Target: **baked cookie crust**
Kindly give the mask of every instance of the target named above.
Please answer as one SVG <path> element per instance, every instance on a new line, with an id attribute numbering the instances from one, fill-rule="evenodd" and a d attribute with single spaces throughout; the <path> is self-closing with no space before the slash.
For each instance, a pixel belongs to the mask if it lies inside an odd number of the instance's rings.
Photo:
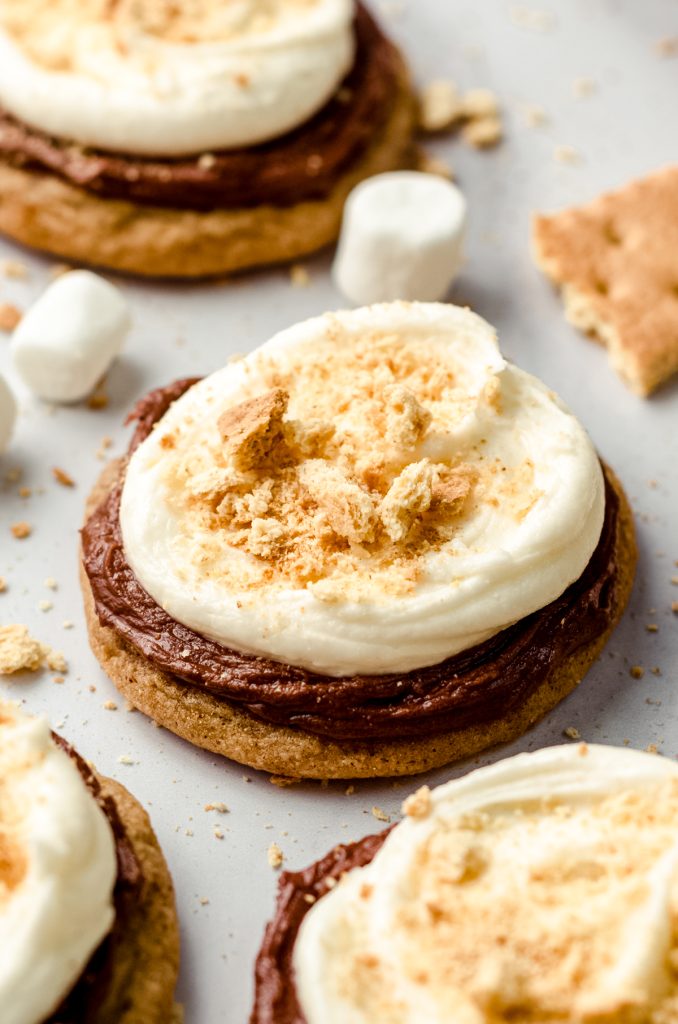
<path id="1" fill-rule="evenodd" d="M 182 683 L 157 668 L 115 632 L 99 623 L 88 578 L 81 565 L 81 578 L 89 636 L 93 650 L 103 668 L 123 695 L 136 707 L 165 728 L 200 747 L 257 769 L 283 776 L 309 778 L 359 778 L 400 776 L 420 773 L 475 754 L 484 749 L 513 740 L 525 732 L 574 689 L 601 652 L 625 609 L 631 592 L 637 555 L 632 513 L 620 482 L 607 470 L 621 505 L 614 548 L 619 571 L 609 626 L 602 635 L 564 660 L 526 701 L 501 719 L 432 737 L 363 743 L 334 741 L 295 729 L 263 723 L 236 705 Z M 116 483 L 121 465 L 117 461 L 107 466 L 87 501 L 86 517 L 90 515 Z"/>
<path id="2" fill-rule="evenodd" d="M 146 812 L 136 799 L 118 781 L 93 773 L 101 786 L 101 795 L 112 799 L 141 869 L 142 883 L 140 894 L 130 913 L 122 939 L 111 953 L 111 973 L 104 1000 L 82 1024 L 165 1024 L 172 1019 L 175 989 L 179 965 L 179 932 L 173 884 L 165 859 Z"/>
<path id="3" fill-rule="evenodd" d="M 396 92 L 390 117 L 367 151 L 343 174 L 328 197 L 285 207 L 268 205 L 238 209 L 217 209 L 205 212 L 156 207 L 99 197 L 64 181 L 55 174 L 19 169 L 0 159 L 0 232 L 23 244 L 71 261 L 147 277 L 196 278 L 223 276 L 248 269 L 302 258 L 334 241 L 338 235 L 344 203 L 354 187 L 366 177 L 415 165 L 414 136 L 416 104 L 405 63 L 401 61 Z"/>

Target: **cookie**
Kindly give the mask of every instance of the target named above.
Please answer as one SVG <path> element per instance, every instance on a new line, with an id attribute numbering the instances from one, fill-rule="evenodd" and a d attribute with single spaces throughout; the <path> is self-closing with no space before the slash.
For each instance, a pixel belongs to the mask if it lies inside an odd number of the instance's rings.
<path id="1" fill-rule="evenodd" d="M 579 684 L 604 647 L 622 615 L 632 590 L 637 555 L 632 514 L 623 489 L 610 469 L 605 470 L 620 503 L 615 533 L 613 557 L 617 570 L 607 627 L 602 633 L 561 662 L 523 703 L 492 721 L 425 738 L 366 742 L 339 742 L 292 728 L 259 720 L 236 703 L 215 696 L 188 684 L 158 667 L 110 627 L 100 625 L 87 572 L 81 565 L 81 579 L 90 643 L 101 666 L 127 700 L 165 728 L 193 744 L 252 767 L 285 777 L 334 778 L 384 777 L 415 774 L 471 756 L 484 749 L 514 740 L 547 714 Z M 88 499 L 86 515 L 92 514 L 118 482 L 123 465 L 120 461 L 109 464 Z"/>
<path id="2" fill-rule="evenodd" d="M 678 166 L 669 166 L 613 192 L 602 195 L 589 204 L 550 215 L 536 215 L 533 221 L 533 249 L 536 263 L 561 290 L 567 319 L 607 347 L 610 362 L 631 389 L 641 396 L 649 395 L 678 372 L 678 278 L 674 257 L 678 244 Z"/>

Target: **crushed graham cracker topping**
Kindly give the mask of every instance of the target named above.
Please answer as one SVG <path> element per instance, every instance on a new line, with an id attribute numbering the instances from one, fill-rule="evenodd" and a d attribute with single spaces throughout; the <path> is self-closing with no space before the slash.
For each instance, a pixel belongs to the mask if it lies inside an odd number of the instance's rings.
<path id="1" fill-rule="evenodd" d="M 238 402 L 225 402 L 215 394 L 201 426 L 191 421 L 169 430 L 159 425 L 167 500 L 181 526 L 181 543 L 192 544 L 193 562 L 202 572 L 250 590 L 277 584 L 311 589 L 320 600 L 361 599 L 377 585 L 386 596 L 411 592 L 421 577 L 426 556 L 454 540 L 458 527 L 482 501 L 513 510 L 519 520 L 536 500 L 530 460 L 502 476 L 503 464 L 485 459 L 480 441 L 471 452 L 450 440 L 455 430 L 480 409 L 489 419 L 501 414 L 501 385 L 496 376 L 478 383 L 462 362 L 455 361 L 451 348 L 431 340 L 370 333 L 339 343 L 330 330 L 328 338 L 283 360 L 261 353 L 243 368 L 244 379 Z M 234 562 L 223 554 L 236 548 L 247 558 Z"/>
<path id="2" fill-rule="evenodd" d="M 120 55 L 125 56 L 131 45 L 144 36 L 175 44 L 196 44 L 206 42 L 234 41 L 274 29 L 287 16 L 302 13 L 317 6 L 319 0 L 265 0 L 252 3 L 225 4 L 216 0 L 124 0 L 90 0 L 84 5 L 81 0 L 5 0 L 0 11 L 0 23 L 24 48 L 33 58 L 54 71 L 68 71 L 74 67 L 79 49 L 72 44 L 85 32 L 90 42 L 100 42 L 109 37 Z"/>
<path id="3" fill-rule="evenodd" d="M 9 675 L 23 671 L 35 671 L 45 666 L 53 671 L 66 672 L 68 667 L 66 659 L 62 653 L 51 648 L 32 637 L 27 627 L 19 624 L 0 625 L 0 675 Z"/>

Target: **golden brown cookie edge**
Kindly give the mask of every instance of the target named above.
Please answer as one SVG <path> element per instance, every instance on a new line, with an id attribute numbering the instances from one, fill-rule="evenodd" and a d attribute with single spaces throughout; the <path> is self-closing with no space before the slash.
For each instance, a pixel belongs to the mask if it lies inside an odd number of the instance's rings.
<path id="1" fill-rule="evenodd" d="M 60 259 L 147 277 L 199 278 L 229 275 L 245 270 L 287 262 L 307 256 L 337 239 L 345 201 L 354 187 L 364 179 L 383 172 L 414 166 L 415 99 L 406 66 L 401 60 L 397 92 L 389 120 L 365 154 L 346 171 L 328 197 L 287 207 L 264 205 L 250 209 L 217 210 L 201 212 L 146 206 L 121 200 L 100 198 L 62 180 L 55 174 L 22 170 L 0 159 L 0 232 L 27 246 L 54 255 Z"/>

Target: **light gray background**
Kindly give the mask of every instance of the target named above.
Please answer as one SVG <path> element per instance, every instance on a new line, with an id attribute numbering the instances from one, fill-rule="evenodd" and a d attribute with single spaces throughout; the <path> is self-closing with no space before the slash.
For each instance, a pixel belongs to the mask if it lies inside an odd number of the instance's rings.
<path id="1" fill-rule="evenodd" d="M 676 469 L 678 458 L 678 386 L 672 385 L 648 402 L 632 396 L 609 369 L 604 352 L 564 323 L 557 297 L 531 264 L 528 245 L 529 213 L 579 201 L 677 158 L 678 57 L 661 59 L 654 47 L 660 38 L 678 33 L 676 0 L 568 0 L 529 8 L 551 13 L 553 22 L 542 32 L 516 24 L 515 5 L 500 0 L 411 0 L 381 5 L 384 20 L 406 49 L 418 80 L 451 76 L 465 87 L 488 86 L 497 90 L 505 110 L 507 140 L 495 152 L 477 153 L 453 138 L 430 147 L 453 162 L 470 205 L 469 262 L 449 298 L 469 305 L 497 325 L 505 353 L 557 389 L 585 423 L 602 454 L 619 472 L 637 513 L 641 559 L 632 606 L 606 652 L 579 690 L 520 742 L 475 762 L 563 741 L 563 728 L 575 725 L 587 740 L 644 747 L 655 742 L 670 758 L 678 755 L 676 651 L 678 620 L 669 609 L 678 592 L 670 583 L 678 556 Z M 8 345 L 0 336 L 0 363 L 21 396 L 22 411 L 12 448 L 0 461 L 0 480 L 16 465 L 35 494 L 27 501 L 16 497 L 17 485 L 0 484 L 0 570 L 10 587 L 0 598 L 0 621 L 27 623 L 38 637 L 65 651 L 71 666 L 65 685 L 54 685 L 49 675 L 0 684 L 0 695 L 24 699 L 29 710 L 49 712 L 54 723 L 102 772 L 122 780 L 148 808 L 176 880 L 183 941 L 180 993 L 190 1024 L 244 1024 L 250 1007 L 252 964 L 273 901 L 276 877 L 267 864 L 266 849 L 277 840 L 290 867 L 302 867 L 338 841 L 354 839 L 381 826 L 370 814 L 374 804 L 393 815 L 415 782 L 359 784 L 351 797 L 342 784 L 307 784 L 280 791 L 263 775 L 205 754 L 153 726 L 140 714 L 104 710 L 104 701 L 119 698 L 88 649 L 77 581 L 77 534 L 84 498 L 102 465 L 95 455 L 105 434 L 114 438 L 113 454 L 123 451 L 129 433 L 121 424 L 133 401 L 148 389 L 183 375 L 206 373 L 221 366 L 231 353 L 246 352 L 292 322 L 343 304 L 328 278 L 328 257 L 308 261 L 313 283 L 306 289 L 292 289 L 285 269 L 234 282 L 187 287 L 119 282 L 134 308 L 134 327 L 125 353 L 109 376 L 110 407 L 97 413 L 82 407 L 49 410 L 22 391 L 9 370 Z M 31 267 L 27 282 L 0 280 L 0 299 L 25 307 L 45 287 L 50 260 L 32 258 L 0 242 L 0 257 L 19 257 Z M 524 107 L 543 105 L 549 122 L 539 129 L 525 125 Z M 12 540 L 9 523 L 29 519 L 35 532 L 26 542 Z M 61 489 L 50 477 L 55 464 L 77 479 L 76 490 Z M 574 96 L 573 81 L 581 76 L 595 80 L 596 92 L 585 99 Z M 581 161 L 568 165 L 553 158 L 557 145 L 575 146 Z M 231 809 L 227 816 L 203 812 L 204 803 L 223 800 Z M 466 765 L 433 773 L 426 781 L 435 784 L 467 769 Z M 55 595 L 42 585 L 48 575 L 59 581 Z M 630 665 L 645 666 L 643 679 L 630 678 Z M 216 821 L 226 834 L 220 842 L 211 834 Z M 53 599 L 52 611 L 38 611 L 41 599 Z M 131 755 L 134 765 L 120 764 L 120 755 Z"/>

